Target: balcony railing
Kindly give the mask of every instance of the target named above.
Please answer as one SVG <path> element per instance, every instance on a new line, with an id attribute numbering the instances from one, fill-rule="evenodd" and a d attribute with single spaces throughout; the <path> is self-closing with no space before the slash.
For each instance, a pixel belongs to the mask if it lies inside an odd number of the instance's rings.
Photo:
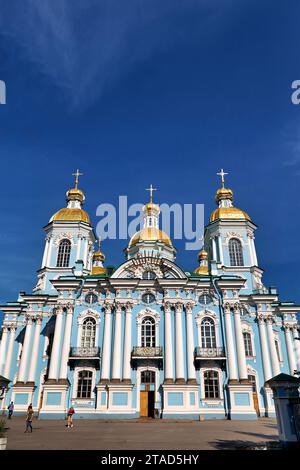
<path id="1" fill-rule="evenodd" d="M 163 356 L 163 348 L 161 347 L 134 347 L 132 353 L 132 358 L 162 358 Z"/>
<path id="2" fill-rule="evenodd" d="M 99 358 L 100 356 L 100 348 L 98 347 L 72 347 L 70 351 L 70 358 Z"/>
<path id="3" fill-rule="evenodd" d="M 220 358 L 225 358 L 225 349 L 221 347 L 210 348 L 206 348 L 196 347 L 195 350 L 195 358 L 198 359 Z"/>

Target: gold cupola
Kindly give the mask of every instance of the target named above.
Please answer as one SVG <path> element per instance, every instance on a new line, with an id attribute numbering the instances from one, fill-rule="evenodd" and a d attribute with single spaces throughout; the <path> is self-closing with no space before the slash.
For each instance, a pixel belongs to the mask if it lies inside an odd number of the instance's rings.
<path id="1" fill-rule="evenodd" d="M 218 206 L 218 208 L 214 210 L 210 217 L 210 222 L 213 222 L 217 220 L 246 220 L 251 221 L 251 220 L 248 214 L 242 210 L 238 208 L 233 206 L 233 191 L 229 188 L 225 188 L 224 176 L 228 174 L 221 169 L 221 171 L 217 175 L 221 176 L 221 187 L 217 190 L 215 199 Z"/>
<path id="2" fill-rule="evenodd" d="M 169 236 L 164 231 L 159 228 L 159 221 L 160 209 L 158 205 L 153 202 L 153 193 L 156 189 L 151 186 L 146 190 L 150 191 L 150 200 L 143 208 L 144 220 L 142 229 L 133 235 L 126 250 L 128 257 L 139 255 L 146 256 L 160 256 L 173 259 L 176 251 Z"/>
<path id="3" fill-rule="evenodd" d="M 49 222 L 56 221 L 75 221 L 84 222 L 90 224 L 90 219 L 88 213 L 81 208 L 85 200 L 85 196 L 82 190 L 78 189 L 78 178 L 83 174 L 78 171 L 72 174 L 75 178 L 75 187 L 68 190 L 66 194 L 67 207 L 61 209 L 52 216 Z"/>
<path id="4" fill-rule="evenodd" d="M 195 270 L 194 273 L 196 274 L 205 276 L 209 275 L 208 264 L 208 255 L 207 251 L 203 248 L 202 248 L 198 255 L 199 265 Z"/>
<path id="5" fill-rule="evenodd" d="M 92 275 L 101 275 L 106 273 L 106 269 L 103 265 L 104 259 L 105 261 L 105 256 L 103 252 L 101 250 L 101 241 L 99 238 L 98 243 L 98 249 L 93 255 Z"/>

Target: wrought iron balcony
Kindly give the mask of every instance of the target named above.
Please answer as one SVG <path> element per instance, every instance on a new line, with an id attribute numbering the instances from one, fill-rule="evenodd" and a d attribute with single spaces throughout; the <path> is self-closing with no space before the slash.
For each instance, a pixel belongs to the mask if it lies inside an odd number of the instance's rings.
<path id="1" fill-rule="evenodd" d="M 195 350 L 195 359 L 225 359 L 225 349 L 221 347 L 208 348 L 196 347 Z"/>
<path id="2" fill-rule="evenodd" d="M 100 358 L 100 348 L 98 347 L 71 347 L 70 354 L 70 359 L 85 359 L 89 358 L 98 359 Z"/>
<path id="3" fill-rule="evenodd" d="M 161 347 L 134 347 L 132 353 L 132 358 L 135 359 L 142 358 L 140 359 L 149 358 L 162 358 L 163 356 L 163 348 Z"/>

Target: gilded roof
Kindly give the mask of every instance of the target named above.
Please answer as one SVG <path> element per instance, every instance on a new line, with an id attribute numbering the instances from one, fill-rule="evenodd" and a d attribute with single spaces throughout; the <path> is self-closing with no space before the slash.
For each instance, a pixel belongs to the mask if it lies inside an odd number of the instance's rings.
<path id="1" fill-rule="evenodd" d="M 87 213 L 87 212 L 82 209 L 76 208 L 62 208 L 51 217 L 50 222 L 55 221 L 82 221 L 88 223 L 90 223 L 90 219 L 88 214 Z"/>
<path id="2" fill-rule="evenodd" d="M 248 214 L 242 210 L 236 207 L 221 207 L 213 211 L 210 218 L 210 222 L 214 222 L 214 221 L 219 219 L 240 220 L 247 220 L 251 221 L 251 220 Z"/>
<path id="3" fill-rule="evenodd" d="M 149 227 L 151 228 L 144 228 L 140 231 L 135 234 L 131 239 L 129 243 L 129 247 L 141 241 L 161 241 L 166 244 L 172 247 L 172 243 L 169 237 L 166 233 L 159 229 L 154 227 Z"/>

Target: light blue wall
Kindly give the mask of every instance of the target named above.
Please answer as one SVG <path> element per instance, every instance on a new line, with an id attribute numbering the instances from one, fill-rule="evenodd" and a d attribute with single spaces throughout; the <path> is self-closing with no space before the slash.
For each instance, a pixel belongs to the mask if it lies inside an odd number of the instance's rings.
<path id="1" fill-rule="evenodd" d="M 46 404 L 48 405 L 52 405 L 52 406 L 56 405 L 60 405 L 62 396 L 62 393 L 60 392 L 47 392 L 47 397 Z"/>
<path id="2" fill-rule="evenodd" d="M 241 392 L 242 393 L 234 393 L 234 399 L 235 405 L 240 406 L 249 406 L 250 404 L 250 400 L 249 393 L 245 393 Z"/>
<path id="3" fill-rule="evenodd" d="M 179 392 L 168 392 L 168 405 L 171 406 L 183 406 L 183 393 Z"/>
<path id="4" fill-rule="evenodd" d="M 112 392 L 112 404 L 115 406 L 127 406 L 128 404 L 128 393 L 126 392 Z"/>
<path id="5" fill-rule="evenodd" d="M 29 394 L 27 393 L 16 393 L 15 396 L 14 404 L 17 405 L 27 405 L 29 402 Z"/>

